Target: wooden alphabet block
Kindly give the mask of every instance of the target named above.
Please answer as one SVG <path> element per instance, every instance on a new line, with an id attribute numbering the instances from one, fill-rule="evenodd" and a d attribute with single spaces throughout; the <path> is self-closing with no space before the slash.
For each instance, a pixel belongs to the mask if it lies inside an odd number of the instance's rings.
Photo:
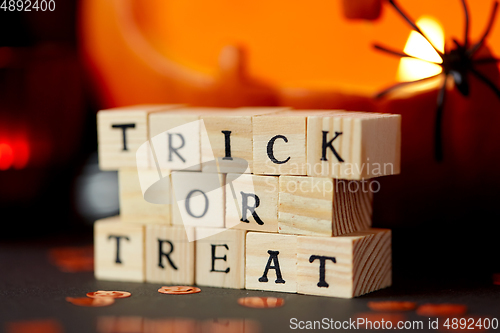
<path id="1" fill-rule="evenodd" d="M 278 177 L 274 176 L 263 176 L 242 174 L 227 174 L 225 191 L 226 195 L 226 228 L 230 228 L 270 232 L 278 232 L 278 202 L 279 186 Z"/>
<path id="2" fill-rule="evenodd" d="M 113 217 L 94 222 L 94 239 L 95 267 L 94 272 L 96 279 L 101 280 L 126 281 L 143 282 L 145 277 L 144 256 L 144 225 L 127 223 L 122 222 L 119 217 Z"/>
<path id="3" fill-rule="evenodd" d="M 166 181 L 161 184 L 154 184 L 160 180 L 157 170 L 149 169 L 125 168 L 118 171 L 119 183 L 120 215 L 123 222 L 136 223 L 146 223 L 171 224 L 171 203 L 159 204 L 153 203 L 146 201 L 149 198 L 166 200 L 163 202 L 170 202 L 172 194 L 168 177 L 168 171 L 163 172 L 167 177 Z M 142 177 L 143 186 L 150 187 L 147 193 L 150 194 L 145 196 L 142 191 L 139 176 Z"/>
<path id="4" fill-rule="evenodd" d="M 194 239 L 194 228 L 187 228 L 175 226 L 147 225 L 146 230 L 146 282 L 169 284 L 193 285 L 195 281 L 195 242 L 189 242 L 187 233 L 193 233 L 189 238 Z"/>
<path id="5" fill-rule="evenodd" d="M 155 163 L 160 169 L 179 170 L 188 170 L 201 171 L 200 138 L 200 130 L 199 115 L 205 108 L 180 108 L 152 113 L 149 116 L 149 130 L 150 140 L 154 153 Z"/>
<path id="6" fill-rule="evenodd" d="M 279 176 L 279 184 L 278 229 L 279 233 L 318 236 L 336 236 L 368 228 L 371 224 L 372 208 L 372 193 L 369 182 L 336 180 L 330 178 L 289 176 Z"/>
<path id="7" fill-rule="evenodd" d="M 148 141 L 148 113 L 174 108 L 178 105 L 138 105 L 127 107 L 117 108 L 99 111 L 97 115 L 98 143 L 98 149 L 99 165 L 102 170 L 117 170 L 122 167 L 136 167 L 139 161 L 139 167 L 147 168 L 151 165 L 150 157 L 146 154 L 136 156 L 136 152 L 141 145 Z"/>
<path id="8" fill-rule="evenodd" d="M 346 112 L 338 111 L 329 115 L 313 116 L 308 117 L 307 124 L 307 152 L 308 176 L 324 176 L 336 178 L 357 180 L 390 175 L 399 174 L 400 170 L 401 124 L 401 116 L 385 114 L 357 112 Z"/>
<path id="9" fill-rule="evenodd" d="M 225 179 L 225 174 L 204 173 L 196 172 L 176 172 L 171 173 L 171 178 L 173 193 L 174 205 L 173 212 L 173 225 L 198 226 L 216 228 L 223 228 L 225 225 L 225 193 L 224 189 Z"/>
<path id="10" fill-rule="evenodd" d="M 306 139 L 307 117 L 313 115 L 321 116 L 330 113 L 329 111 L 298 111 L 290 110 L 264 115 L 260 115 L 252 117 L 253 125 L 253 174 L 276 175 L 307 175 Z"/>
<path id="11" fill-rule="evenodd" d="M 303 294 L 349 298 L 358 296 L 390 286 L 392 282 L 391 231 L 387 229 L 369 229 L 367 230 L 336 237 L 318 237 L 298 236 L 298 262 L 297 266 L 298 292 Z"/>
<path id="12" fill-rule="evenodd" d="M 270 114 L 288 109 L 277 107 L 257 107 L 253 108 L 223 109 L 213 111 L 200 115 L 203 121 L 207 132 L 207 136 L 202 138 L 201 144 L 203 169 L 204 172 L 236 173 L 251 173 L 253 169 L 253 135 L 252 116 L 266 114 Z M 212 163 L 206 163 L 216 158 L 218 164 Z"/>
<path id="13" fill-rule="evenodd" d="M 246 239 L 246 281 L 245 288 L 249 289 L 288 292 L 297 293 L 297 236 L 291 235 L 274 234 L 255 232 L 248 232 Z"/>
<path id="14" fill-rule="evenodd" d="M 245 239 L 246 231 L 242 230 L 228 229 L 200 228 L 196 228 L 196 284 L 203 286 L 220 287 L 224 288 L 243 289 L 245 286 Z"/>

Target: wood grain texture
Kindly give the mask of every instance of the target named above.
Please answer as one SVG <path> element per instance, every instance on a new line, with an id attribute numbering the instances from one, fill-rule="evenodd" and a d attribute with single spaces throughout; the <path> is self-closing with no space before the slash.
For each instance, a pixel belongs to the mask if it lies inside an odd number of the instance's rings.
<path id="1" fill-rule="evenodd" d="M 271 175 L 307 175 L 306 139 L 307 117 L 313 115 L 319 115 L 328 114 L 328 112 L 322 111 L 298 111 L 288 110 L 267 115 L 253 116 L 253 162 L 254 174 Z M 270 157 L 268 153 L 268 146 L 272 147 L 274 162 Z"/>
<path id="2" fill-rule="evenodd" d="M 400 172 L 401 126 L 401 116 L 375 113 L 332 111 L 331 115 L 309 116 L 307 122 L 307 152 L 308 176 L 324 176 L 336 178 L 357 180 L 397 174 Z M 334 139 L 331 143 L 335 153 L 332 151 L 331 147 L 327 147 L 325 153 L 326 160 L 323 159 L 324 148 L 323 143 L 327 143 Z M 326 141 L 323 140 L 323 132 L 327 132 Z"/>
<path id="3" fill-rule="evenodd" d="M 171 224 L 171 204 L 156 204 L 147 202 L 143 195 L 138 173 L 141 172 L 142 181 L 152 185 L 160 179 L 157 170 L 147 169 L 142 169 L 139 171 L 135 168 L 121 168 L 118 173 L 119 187 L 120 214 L 122 221 L 132 223 L 144 223 Z M 165 187 L 161 193 L 157 191 L 156 195 L 160 196 L 166 200 L 170 201 L 172 196 L 168 181 Z M 168 176 L 168 171 L 164 171 L 163 173 Z"/>
<path id="4" fill-rule="evenodd" d="M 98 150 L 99 166 L 102 170 L 117 170 L 122 167 L 134 167 L 137 165 L 136 160 L 136 152 L 139 147 L 148 140 L 148 113 L 179 107 L 176 105 L 138 105 L 134 106 L 102 110 L 97 113 Z M 148 168 L 151 164 L 150 156 L 144 153 L 144 156 L 137 156 L 141 167 Z M 126 135 L 126 150 L 124 150 L 123 128 L 113 128 L 113 125 L 117 126 L 124 125 L 131 125 L 135 127 L 125 129 Z"/>
<path id="5" fill-rule="evenodd" d="M 194 228 L 174 226 L 146 225 L 146 241 L 145 245 L 146 261 L 146 282 L 155 283 L 189 285 L 193 285 L 195 280 L 195 242 L 189 242 L 187 233 L 192 233 L 191 238 L 194 239 Z"/>
<path id="6" fill-rule="evenodd" d="M 333 208 L 334 186 L 333 179 L 328 178 L 292 176 L 279 176 L 279 188 L 278 227 L 279 233 L 303 235 L 332 236 L 333 220 Z"/>
<path id="7" fill-rule="evenodd" d="M 274 176 L 268 176 L 231 174 L 227 174 L 225 191 L 226 199 L 226 228 L 230 228 L 268 232 L 278 232 L 278 202 L 279 186 L 278 177 Z M 248 221 L 243 223 L 242 219 Z M 253 216 L 257 216 L 258 220 Z"/>
<path id="8" fill-rule="evenodd" d="M 158 166 L 160 168 L 172 170 L 188 170 L 201 171 L 201 164 L 200 137 L 199 116 L 201 110 L 189 108 L 181 108 L 151 113 L 149 116 L 149 137 L 153 147 L 156 160 L 152 167 Z"/>
<path id="9" fill-rule="evenodd" d="M 202 159 L 204 172 L 237 173 L 251 173 L 253 169 L 253 133 L 252 116 L 266 114 L 270 114 L 287 109 L 278 107 L 259 107 L 251 108 L 228 109 L 223 109 L 202 114 L 201 117 L 206 128 L 207 136 L 203 136 L 201 142 Z M 231 160 L 226 156 L 226 135 L 229 139 L 230 154 Z M 218 163 L 207 163 L 215 158 Z"/>
<path id="10" fill-rule="evenodd" d="M 372 216 L 372 194 L 369 181 L 351 181 L 337 180 L 329 178 L 297 176 L 279 176 L 279 183 L 278 233 L 317 236 L 337 236 L 365 229 L 371 226 Z"/>
<path id="11" fill-rule="evenodd" d="M 94 237 L 95 267 L 94 272 L 96 279 L 101 280 L 124 281 L 143 282 L 145 277 L 144 239 L 145 237 L 144 225 L 127 223 L 122 222 L 120 218 L 118 216 L 96 221 L 94 225 Z"/>
<path id="12" fill-rule="evenodd" d="M 319 237 L 298 236 L 298 259 L 297 264 L 298 292 L 303 294 L 349 298 L 358 296 L 390 286 L 392 282 L 391 231 L 387 229 L 369 229 L 364 231 L 331 238 Z M 323 279 L 321 279 L 321 261 L 319 257 L 323 257 L 324 265 Z"/>
<path id="13" fill-rule="evenodd" d="M 245 239 L 246 231 L 242 230 L 228 229 L 204 228 L 196 228 L 196 284 L 202 286 L 206 286 L 239 289 L 244 289 L 245 285 Z"/>
<path id="14" fill-rule="evenodd" d="M 246 269 L 245 273 L 246 277 L 246 289 L 275 291 L 297 293 L 297 236 L 293 235 L 274 234 L 257 232 L 248 232 L 246 238 Z M 265 280 L 261 278 L 265 276 Z M 268 268 L 266 273 L 266 266 Z"/>
<path id="15" fill-rule="evenodd" d="M 223 228 L 225 225 L 225 174 L 220 174 L 196 172 L 180 172 L 174 171 L 171 175 L 172 190 L 173 196 L 172 221 L 174 225 L 195 226 L 217 228 Z"/>

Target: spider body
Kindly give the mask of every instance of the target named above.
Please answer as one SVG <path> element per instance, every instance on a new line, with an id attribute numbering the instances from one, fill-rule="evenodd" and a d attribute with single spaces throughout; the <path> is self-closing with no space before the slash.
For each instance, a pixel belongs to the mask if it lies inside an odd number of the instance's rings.
<path id="1" fill-rule="evenodd" d="M 464 43 L 462 44 L 455 39 L 453 41 L 454 47 L 447 52 L 441 52 L 430 40 L 424 33 L 394 0 L 387 0 L 413 29 L 425 38 L 437 53 L 441 59 L 440 63 L 420 59 L 405 53 L 393 50 L 387 47 L 375 43 L 374 47 L 379 50 L 398 57 L 405 57 L 414 58 L 441 66 L 442 70 L 439 74 L 414 81 L 401 82 L 392 86 L 377 94 L 376 98 L 381 98 L 396 89 L 410 84 L 424 81 L 435 78 L 441 75 L 444 79 L 438 93 L 437 104 L 435 127 L 435 157 L 437 161 L 441 161 L 443 157 L 441 125 L 446 93 L 446 85 L 448 77 L 452 77 L 454 85 L 463 96 L 468 97 L 470 93 L 469 77 L 472 75 L 481 81 L 495 93 L 500 99 L 500 90 L 484 75 L 476 68 L 483 64 L 500 62 L 500 60 L 492 57 L 482 58 L 475 57 L 476 53 L 483 45 L 493 25 L 498 7 L 498 1 L 494 1 L 492 10 L 488 24 L 485 31 L 479 41 L 473 45 L 469 45 L 469 12 L 467 6 L 466 0 L 461 0 L 465 15 L 465 20 Z"/>

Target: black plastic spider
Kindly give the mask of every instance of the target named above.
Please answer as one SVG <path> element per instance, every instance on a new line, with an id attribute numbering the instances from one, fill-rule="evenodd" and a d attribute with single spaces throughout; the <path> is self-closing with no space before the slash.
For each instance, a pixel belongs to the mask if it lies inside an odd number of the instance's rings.
<path id="1" fill-rule="evenodd" d="M 403 52 L 396 51 L 378 44 L 374 44 L 375 49 L 400 57 L 407 57 L 421 60 L 436 64 L 442 67 L 442 72 L 436 75 L 418 80 L 398 83 L 377 94 L 375 98 L 380 98 L 398 88 L 414 83 L 421 82 L 438 77 L 440 75 L 446 76 L 438 93 L 435 127 L 435 157 L 437 161 L 442 161 L 443 155 L 441 125 L 445 99 L 447 78 L 451 75 L 455 85 L 459 92 L 464 96 L 468 96 L 470 90 L 468 77 L 469 73 L 473 75 L 489 87 L 500 99 L 500 90 L 485 76 L 475 68 L 475 65 L 499 62 L 500 60 L 492 57 L 474 59 L 474 56 L 484 43 L 492 28 L 498 7 L 498 1 L 494 2 L 487 27 L 479 41 L 473 45 L 469 45 L 469 11 L 465 0 L 461 0 L 465 15 L 464 45 L 459 43 L 456 39 L 453 39 L 454 47 L 448 52 L 443 53 L 438 49 L 413 21 L 394 0 L 387 0 L 413 29 L 425 38 L 442 59 L 442 63 L 437 63 L 414 57 Z"/>

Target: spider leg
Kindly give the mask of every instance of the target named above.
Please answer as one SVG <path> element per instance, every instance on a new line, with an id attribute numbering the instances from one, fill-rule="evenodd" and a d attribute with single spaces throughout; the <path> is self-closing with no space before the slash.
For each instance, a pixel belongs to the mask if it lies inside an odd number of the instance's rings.
<path id="1" fill-rule="evenodd" d="M 376 94 L 374 98 L 379 99 L 385 96 L 389 93 L 397 89 L 414 83 L 418 83 L 426 81 L 430 79 L 436 78 L 438 76 L 442 74 L 443 73 L 440 73 L 435 75 L 417 80 L 412 81 L 400 82 L 393 85 Z"/>
<path id="2" fill-rule="evenodd" d="M 487 27 L 480 40 L 475 44 L 474 44 L 468 52 L 469 56 L 472 57 L 479 49 L 484 43 L 491 30 L 495 20 L 498 7 L 498 1 L 495 1 L 491 12 L 489 21 Z"/>
<path id="3" fill-rule="evenodd" d="M 415 31 L 422 35 L 438 54 L 443 60 L 443 53 L 439 50 L 437 48 L 423 32 L 414 22 L 410 17 L 409 15 L 404 12 L 402 8 L 398 5 L 397 5 L 395 0 L 388 0 L 388 1 L 395 9 L 407 22 Z"/>
<path id="4" fill-rule="evenodd" d="M 466 0 L 461 0 L 462 5 L 464 10 L 465 18 L 464 37 L 464 48 L 466 48 L 467 50 L 469 43 L 469 29 L 470 23 L 468 6 L 467 5 Z"/>
<path id="5" fill-rule="evenodd" d="M 385 52 L 392 55 L 403 58 L 404 57 L 411 58 L 423 61 L 434 64 L 440 65 L 440 63 L 423 59 L 407 54 L 406 53 L 397 51 L 381 45 L 379 44 L 373 44 L 373 47 L 378 50 L 381 51 Z"/>
<path id="6" fill-rule="evenodd" d="M 446 93 L 447 75 L 445 75 L 442 85 L 438 93 L 436 114 L 435 129 L 435 157 L 436 161 L 441 162 L 443 159 L 443 153 L 442 130 L 442 118 L 444 109 Z"/>
<path id="7" fill-rule="evenodd" d="M 486 77 L 480 72 L 473 68 L 470 68 L 471 73 L 484 83 L 500 98 L 500 89 L 497 87 L 496 87 L 494 83 Z"/>

